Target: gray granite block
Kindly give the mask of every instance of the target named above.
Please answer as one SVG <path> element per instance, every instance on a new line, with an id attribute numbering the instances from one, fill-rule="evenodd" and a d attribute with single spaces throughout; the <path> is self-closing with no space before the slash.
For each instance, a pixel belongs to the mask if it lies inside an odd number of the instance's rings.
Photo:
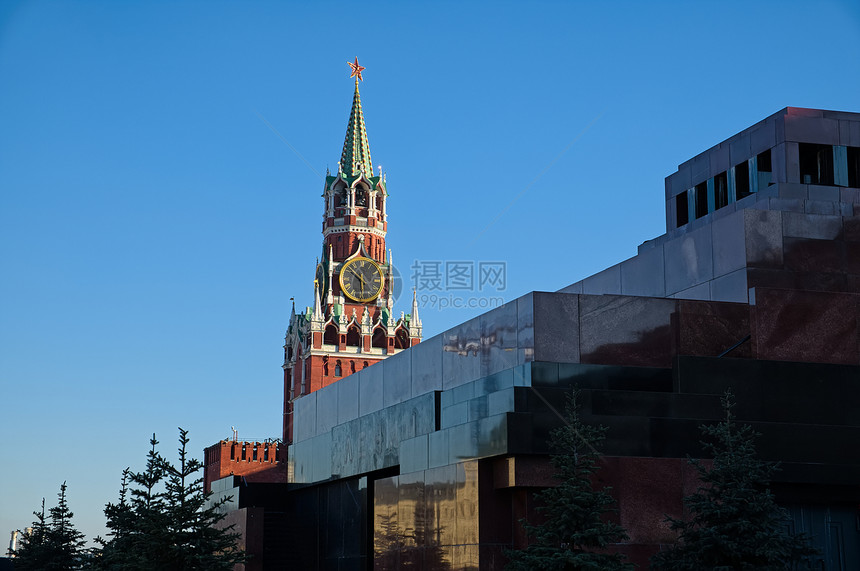
<path id="1" fill-rule="evenodd" d="M 653 247 L 646 250 L 641 250 L 638 255 L 625 261 L 620 264 L 621 282 L 621 294 L 628 295 L 660 297 L 665 295 L 665 280 L 664 255 L 663 248 Z"/>
<path id="2" fill-rule="evenodd" d="M 787 237 L 809 238 L 829 240 L 838 239 L 842 231 L 842 220 L 841 216 L 833 216 L 787 212 L 783 213 L 783 234 Z"/>
<path id="3" fill-rule="evenodd" d="M 564 362 L 579 362 L 579 296 L 570 294 L 556 294 L 541 292 L 533 292 L 534 300 L 535 330 L 535 361 Z"/>
<path id="4" fill-rule="evenodd" d="M 412 352 L 407 350 L 389 357 L 382 362 L 383 368 L 383 406 L 385 407 L 408 400 L 411 396 L 412 382 L 411 376 L 412 366 Z"/>
<path id="5" fill-rule="evenodd" d="M 747 303 L 748 299 L 747 277 L 745 268 L 743 268 L 722 276 L 717 277 L 710 282 L 710 299 L 714 301 L 721 301 Z"/>
<path id="6" fill-rule="evenodd" d="M 583 280 L 583 286 L 582 293 L 589 294 L 621 294 L 621 278 L 620 265 L 614 265 Z"/>
<path id="7" fill-rule="evenodd" d="M 712 235 L 714 276 L 722 276 L 745 266 L 746 262 L 744 225 L 744 214 L 736 212 L 729 216 L 715 221 L 711 227 Z"/>
<path id="8" fill-rule="evenodd" d="M 708 281 L 713 277 L 713 261 L 711 229 L 708 225 L 667 243 L 664 245 L 665 279 L 667 294 L 675 293 Z"/>
<path id="9" fill-rule="evenodd" d="M 744 215 L 744 228 L 747 265 L 755 267 L 781 267 L 783 263 L 783 230 L 782 213 L 777 211 L 746 209 L 742 211 Z"/>

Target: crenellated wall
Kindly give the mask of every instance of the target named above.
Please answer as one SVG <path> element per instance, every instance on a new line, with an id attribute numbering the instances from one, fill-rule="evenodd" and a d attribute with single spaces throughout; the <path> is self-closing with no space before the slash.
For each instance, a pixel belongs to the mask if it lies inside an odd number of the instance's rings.
<path id="1" fill-rule="evenodd" d="M 286 482 L 286 471 L 285 464 L 280 461 L 285 449 L 279 442 L 255 442 L 232 440 L 222 440 L 204 450 L 204 487 L 206 491 L 211 491 L 212 482 L 231 475 L 244 476 L 248 482 L 273 483 Z"/>

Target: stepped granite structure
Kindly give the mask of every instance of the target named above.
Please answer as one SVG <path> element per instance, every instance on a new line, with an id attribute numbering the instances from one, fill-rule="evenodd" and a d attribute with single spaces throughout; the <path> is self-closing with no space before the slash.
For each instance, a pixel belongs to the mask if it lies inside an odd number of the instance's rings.
<path id="1" fill-rule="evenodd" d="M 698 426 L 721 418 L 720 398 L 730 386 L 737 397 L 737 416 L 762 434 L 757 446 L 761 457 L 781 463 L 772 486 L 779 502 L 791 512 L 793 529 L 812 534 L 826 569 L 860 569 L 860 532 L 857 524 L 860 499 L 860 441 L 860 114 L 788 107 L 688 161 L 665 181 L 667 233 L 640 246 L 636 256 L 556 292 L 532 292 L 293 401 L 292 440 L 287 453 L 287 492 L 277 500 L 287 516 L 279 530 L 285 565 L 306 569 L 503 569 L 506 550 L 527 545 L 519 520 L 534 515 L 534 491 L 553 484 L 547 440 L 571 386 L 582 388 L 585 420 L 609 427 L 599 481 L 612 486 L 629 542 L 613 546 L 644 568 L 651 555 L 675 539 L 664 517 L 682 515 L 682 501 L 698 484 L 686 457 L 702 455 Z"/>

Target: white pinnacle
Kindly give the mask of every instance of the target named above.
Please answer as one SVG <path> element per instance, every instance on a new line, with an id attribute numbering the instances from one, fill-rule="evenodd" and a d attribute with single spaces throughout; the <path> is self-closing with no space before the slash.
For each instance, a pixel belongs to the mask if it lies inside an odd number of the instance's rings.
<path id="1" fill-rule="evenodd" d="M 419 317 L 418 310 L 417 293 L 415 289 L 413 289 L 412 311 L 411 320 L 411 324 L 415 327 L 421 327 L 421 321 Z"/>

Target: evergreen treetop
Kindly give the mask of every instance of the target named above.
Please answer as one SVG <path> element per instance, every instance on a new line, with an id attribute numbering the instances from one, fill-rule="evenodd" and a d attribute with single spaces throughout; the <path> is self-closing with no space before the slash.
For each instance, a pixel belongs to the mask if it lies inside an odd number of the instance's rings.
<path id="1" fill-rule="evenodd" d="M 15 551 L 15 569 L 21 571 L 70 571 L 82 568 L 84 561 L 84 534 L 78 531 L 72 522 L 73 514 L 69 508 L 66 496 L 67 485 L 64 481 L 58 494 L 58 504 L 48 511 L 49 522 L 45 513 L 45 499 L 42 500 L 41 512 L 33 512 L 36 518 L 31 529 L 23 534 L 21 547 Z"/>
<path id="2" fill-rule="evenodd" d="M 593 476 L 598 469 L 600 455 L 597 448 L 604 439 L 606 428 L 583 423 L 579 410 L 580 390 L 574 389 L 568 397 L 562 426 L 551 432 L 550 447 L 557 452 L 551 459 L 559 485 L 545 489 L 535 494 L 535 498 L 541 505 L 536 509 L 546 518 L 542 524 L 533 525 L 525 520 L 521 522 L 526 532 L 534 541 L 524 550 L 509 552 L 510 562 L 507 568 L 514 570 L 596 570 L 607 571 L 633 569 L 622 554 L 608 552 L 607 548 L 628 538 L 624 528 L 607 518 L 614 510 L 615 501 L 606 488 L 595 490 L 592 482 Z"/>
<path id="3" fill-rule="evenodd" d="M 672 529 L 680 532 L 677 544 L 673 548 L 656 554 L 652 559 L 652 567 L 659 570 L 738 569 L 777 570 L 804 568 L 804 558 L 814 553 L 805 536 L 789 533 L 787 513 L 778 506 L 768 486 L 777 465 L 758 459 L 755 447 L 756 433 L 751 426 L 737 423 L 733 410 L 736 404 L 730 389 L 721 400 L 725 419 L 715 425 L 703 425 L 700 429 L 705 439 L 702 444 L 713 461 L 708 465 L 698 460 L 689 460 L 698 472 L 701 483 L 696 492 L 683 501 L 690 516 L 689 520 L 669 519 Z"/>
<path id="4" fill-rule="evenodd" d="M 107 518 L 108 539 L 96 538 L 101 547 L 96 554 L 95 569 L 115 571 L 147 571 L 153 569 L 169 571 L 230 571 L 236 563 L 244 562 L 244 556 L 236 545 L 239 535 L 220 525 L 226 515 L 219 510 L 230 498 L 209 505 L 210 493 L 204 493 L 202 478 L 194 476 L 203 468 L 201 461 L 187 457 L 188 431 L 179 428 L 179 465 L 173 465 L 161 456 L 157 449 L 158 440 L 152 436 L 145 470 L 141 472 L 123 471 L 119 503 L 106 505 L 104 512 Z"/>

